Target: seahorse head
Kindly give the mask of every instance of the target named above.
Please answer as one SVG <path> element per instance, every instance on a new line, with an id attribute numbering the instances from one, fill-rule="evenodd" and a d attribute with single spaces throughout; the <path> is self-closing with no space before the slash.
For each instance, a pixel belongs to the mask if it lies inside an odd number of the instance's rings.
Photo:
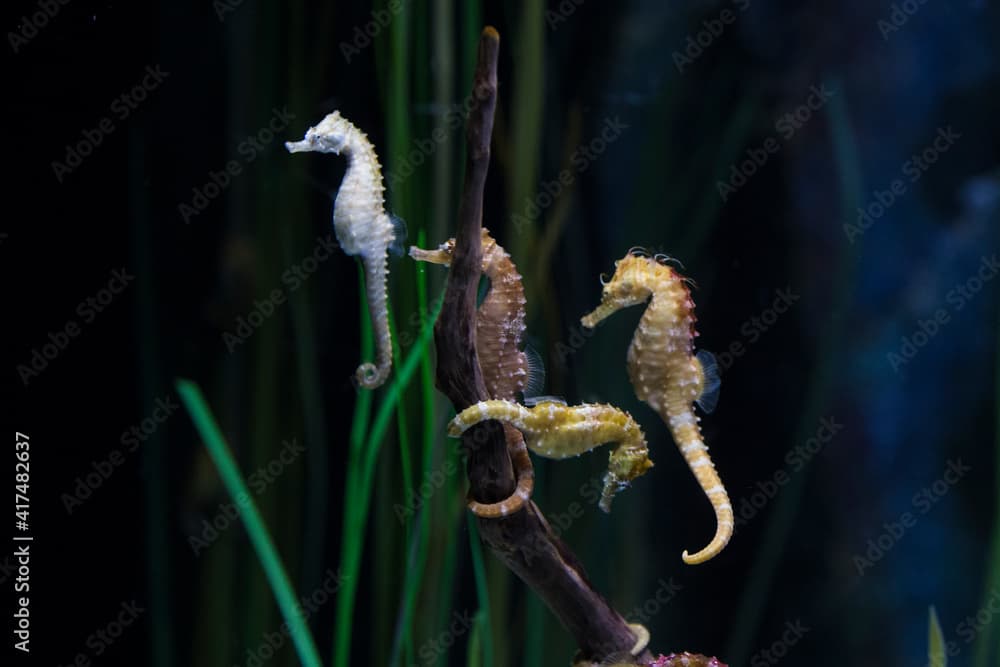
<path id="1" fill-rule="evenodd" d="M 312 151 L 330 153 L 339 155 L 349 140 L 352 133 L 357 131 L 354 125 L 340 114 L 338 110 L 328 115 L 317 125 L 308 129 L 303 140 L 296 142 L 286 142 L 286 149 L 292 153 Z"/>
<path id="2" fill-rule="evenodd" d="M 409 250 L 410 257 L 417 261 L 419 261 L 448 266 L 451 262 L 453 257 L 455 245 L 455 239 L 452 238 L 442 244 L 435 250 L 427 250 L 419 248 L 415 246 L 411 246 Z"/>
<path id="3" fill-rule="evenodd" d="M 670 267 L 654 258 L 643 249 L 632 249 L 621 259 L 616 261 L 614 274 L 609 281 L 602 276 L 603 290 L 601 304 L 593 311 L 581 319 L 583 326 L 592 328 L 616 311 L 628 307 L 641 304 L 646 302 L 659 282 L 673 278 L 673 271 Z"/>

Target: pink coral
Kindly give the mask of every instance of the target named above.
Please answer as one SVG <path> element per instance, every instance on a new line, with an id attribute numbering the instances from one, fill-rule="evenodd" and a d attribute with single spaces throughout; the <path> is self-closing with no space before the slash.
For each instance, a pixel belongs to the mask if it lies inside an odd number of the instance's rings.
<path id="1" fill-rule="evenodd" d="M 673 653 L 669 655 L 661 655 L 651 663 L 651 667 L 727 667 L 727 664 L 721 662 L 718 658 L 684 652 L 685 653 Z"/>

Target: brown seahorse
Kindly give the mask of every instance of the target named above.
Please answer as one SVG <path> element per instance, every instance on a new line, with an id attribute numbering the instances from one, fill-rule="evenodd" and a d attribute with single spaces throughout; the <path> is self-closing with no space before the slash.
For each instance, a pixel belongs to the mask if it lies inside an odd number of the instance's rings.
<path id="1" fill-rule="evenodd" d="M 709 456 L 691 403 L 696 402 L 707 412 L 711 412 L 717 400 L 719 387 L 718 371 L 712 354 L 703 351 L 693 354 L 693 340 L 696 335 L 694 305 L 685 279 L 667 264 L 669 258 L 664 255 L 650 256 L 644 251 L 631 250 L 617 262 L 614 276 L 604 284 L 601 305 L 580 320 L 584 327 L 591 328 L 613 313 L 623 308 L 648 302 L 628 351 L 627 362 L 630 379 L 637 397 L 657 411 L 668 426 L 675 442 L 714 508 L 717 524 L 715 536 L 705 548 L 690 556 L 686 550 L 681 556 L 687 564 L 702 563 L 717 555 L 727 544 L 733 534 L 734 517 L 729 497 Z"/>
<path id="2" fill-rule="evenodd" d="M 477 353 L 487 390 L 492 398 L 514 401 L 527 388 L 529 377 L 529 357 L 520 349 L 525 328 L 525 298 L 521 277 L 509 255 L 491 236 L 488 229 L 482 228 L 482 271 L 490 281 L 490 288 L 478 310 L 476 326 Z M 533 490 L 533 469 L 522 435 L 508 424 L 504 424 L 505 437 L 517 478 L 517 485 L 511 496 L 497 503 L 485 504 L 470 498 L 467 506 L 479 517 L 494 518 L 508 515 L 519 510 L 530 497 Z M 450 266 L 456 239 L 449 239 L 436 250 L 425 250 L 412 246 L 408 254 L 415 260 Z"/>
<path id="3" fill-rule="evenodd" d="M 354 376 L 362 387 L 373 389 L 382 385 L 388 377 L 392 364 L 392 348 L 387 306 L 388 249 L 405 238 L 405 227 L 401 220 L 386 213 L 384 206 L 384 188 L 379 160 L 367 136 L 335 110 L 316 126 L 309 128 L 301 142 L 285 142 L 286 149 L 292 153 L 313 151 L 346 155 L 348 168 L 339 188 L 334 207 L 334 228 L 339 244 L 347 255 L 360 255 L 364 266 L 369 310 L 376 339 L 376 363 L 361 363 Z"/>

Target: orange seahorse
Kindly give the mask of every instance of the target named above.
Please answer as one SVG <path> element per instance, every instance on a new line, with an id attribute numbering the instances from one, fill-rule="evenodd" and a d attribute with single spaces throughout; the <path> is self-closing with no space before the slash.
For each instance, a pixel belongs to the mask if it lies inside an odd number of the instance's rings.
<path id="1" fill-rule="evenodd" d="M 507 400 L 482 401 L 465 409 L 455 417 L 448 427 L 449 436 L 457 437 L 472 426 L 486 420 L 495 419 L 510 425 L 523 433 L 528 448 L 537 454 L 548 458 L 559 459 L 577 456 L 604 443 L 619 443 L 609 456 L 609 464 L 599 505 L 606 513 L 615 494 L 654 465 L 648 458 L 648 450 L 643 432 L 629 414 L 613 406 L 602 404 L 584 404 L 573 406 L 551 399 L 541 399 L 532 408 Z"/>
<path id="2" fill-rule="evenodd" d="M 614 276 L 604 284 L 601 305 L 580 320 L 584 327 L 591 328 L 619 309 L 648 302 L 628 351 L 627 362 L 630 379 L 637 397 L 651 406 L 668 425 L 675 442 L 714 508 L 717 524 L 715 536 L 705 548 L 690 556 L 686 550 L 681 556 L 688 565 L 702 563 L 717 555 L 727 544 L 733 534 L 734 516 L 728 495 L 712 462 L 691 405 L 697 401 L 705 412 L 711 412 L 718 398 L 719 386 L 718 368 L 711 354 L 703 351 L 693 354 L 693 339 L 696 335 L 694 307 L 685 279 L 667 264 L 669 258 L 664 255 L 650 256 L 645 251 L 633 249 L 617 262 Z"/>
<path id="3" fill-rule="evenodd" d="M 476 326 L 477 353 L 487 390 L 492 398 L 514 401 L 521 392 L 532 392 L 529 381 L 537 382 L 539 370 L 528 368 L 534 365 L 521 347 L 525 326 L 525 298 L 521 277 L 509 255 L 491 236 L 488 229 L 482 228 L 482 271 L 490 281 L 490 288 L 478 310 Z M 505 437 L 517 479 L 516 489 L 509 497 L 496 503 L 484 504 L 469 498 L 468 508 L 479 517 L 495 518 L 509 515 L 517 511 L 530 499 L 534 482 L 533 468 L 522 435 L 508 424 L 504 424 Z M 426 250 L 411 246 L 409 253 L 414 260 L 450 266 L 455 246 L 455 239 L 449 239 L 436 250 Z"/>
<path id="4" fill-rule="evenodd" d="M 384 206 L 384 190 L 380 162 L 368 137 L 338 112 L 327 115 L 317 126 L 308 129 L 302 142 L 285 142 L 286 149 L 292 153 L 311 151 L 346 155 L 348 167 L 339 188 L 334 207 L 334 230 L 339 243 L 346 254 L 360 256 L 364 266 L 369 310 L 376 338 L 376 363 L 366 362 L 358 367 L 355 378 L 362 387 L 373 389 L 382 385 L 388 377 L 392 367 L 392 348 L 387 307 L 388 250 L 405 238 L 405 226 L 402 221 L 386 213 Z"/>

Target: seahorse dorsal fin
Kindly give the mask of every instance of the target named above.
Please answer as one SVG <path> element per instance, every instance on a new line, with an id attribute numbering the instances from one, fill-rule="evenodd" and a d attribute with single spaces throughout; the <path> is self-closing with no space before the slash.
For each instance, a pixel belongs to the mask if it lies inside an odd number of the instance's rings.
<path id="1" fill-rule="evenodd" d="M 527 377 L 522 393 L 524 398 L 525 405 L 532 405 L 536 404 L 528 401 L 552 397 L 541 396 L 545 385 L 545 370 L 544 363 L 541 356 L 532 345 L 526 344 L 523 351 L 525 356 Z"/>
<path id="2" fill-rule="evenodd" d="M 388 247 L 388 252 L 394 257 L 400 257 L 406 254 L 407 225 L 403 219 L 393 214 L 388 214 L 388 216 L 393 228 L 393 238 Z"/>
<path id="3" fill-rule="evenodd" d="M 533 407 L 545 403 L 556 403 L 564 406 L 568 405 L 567 401 L 563 398 L 558 396 L 544 395 L 539 395 L 537 396 L 525 397 L 524 401 L 524 405 L 528 407 Z"/>
<path id="4" fill-rule="evenodd" d="M 702 391 L 696 401 L 700 408 L 707 414 L 713 412 L 717 404 L 719 397 L 721 382 L 718 365 L 713 354 L 705 350 L 699 350 L 695 356 L 695 362 L 700 368 L 703 379 Z"/>

